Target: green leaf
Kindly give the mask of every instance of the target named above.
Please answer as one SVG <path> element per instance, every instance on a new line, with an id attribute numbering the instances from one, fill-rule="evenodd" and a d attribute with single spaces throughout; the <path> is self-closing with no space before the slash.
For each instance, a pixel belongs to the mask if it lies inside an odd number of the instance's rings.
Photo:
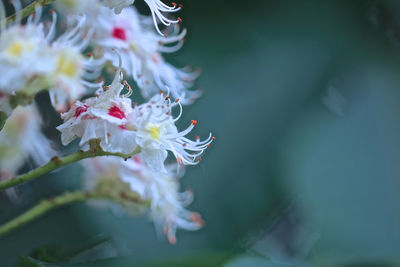
<path id="1" fill-rule="evenodd" d="M 110 238 L 96 238 L 90 241 L 77 245 L 73 246 L 59 245 L 58 244 L 48 245 L 36 248 L 30 255 L 31 258 L 40 261 L 50 263 L 59 263 L 66 262 L 72 259 L 80 254 L 100 245 L 110 241 Z"/>
<path id="2" fill-rule="evenodd" d="M 128 257 L 107 259 L 103 260 L 95 261 L 88 263 L 83 263 L 72 265 L 70 266 L 79 267 L 106 267 L 110 266 L 117 267 L 133 266 L 146 267 L 208 267 L 206 266 L 214 267 L 223 266 L 227 261 L 236 255 L 229 253 L 208 253 L 206 254 L 201 254 L 189 257 L 185 257 L 166 261 L 159 261 L 151 263 L 145 264 L 137 264 L 137 260 L 136 257 Z"/>
<path id="3" fill-rule="evenodd" d="M 13 267 L 55 267 L 55 265 L 50 264 L 40 261 L 28 256 L 28 257 L 20 255 L 18 259 L 19 260 L 18 263 Z"/>

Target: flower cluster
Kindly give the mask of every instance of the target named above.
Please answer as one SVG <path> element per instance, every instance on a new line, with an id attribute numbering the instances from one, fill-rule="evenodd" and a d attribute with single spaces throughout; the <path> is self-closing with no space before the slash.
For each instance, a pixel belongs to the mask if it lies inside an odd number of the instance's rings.
<path id="1" fill-rule="evenodd" d="M 2 25 L 0 35 L 0 70 L 3 75 L 0 81 L 0 92 L 7 97 L 18 95 L 34 96 L 38 92 L 44 89 L 49 89 L 52 103 L 56 109 L 62 111 L 66 109 L 69 102 L 77 100 L 85 94 L 88 88 L 95 88 L 99 86 L 89 81 L 96 79 L 100 73 L 103 61 L 83 56 L 82 51 L 86 49 L 89 44 L 85 33 L 81 30 L 86 18 L 78 15 L 72 17 L 65 31 L 55 38 L 57 17 L 56 13 L 52 11 L 52 21 L 48 23 L 40 22 L 42 8 L 38 5 L 35 16 L 30 16 L 26 24 L 21 24 L 19 18 L 12 24 L 8 26 Z M 5 20 L 3 15 L 0 20 Z M 0 110 L 5 110 L 2 105 Z"/>
<path id="2" fill-rule="evenodd" d="M 186 68 L 179 69 L 166 62 L 161 54 L 176 52 L 182 45 L 186 32 L 177 25 L 182 20 L 171 16 L 182 8 L 174 3 L 168 5 L 159 0 L 144 0 L 150 9 L 152 16 L 140 15 L 133 6 L 135 0 L 59 0 L 54 3 L 55 10 L 50 11 L 51 16 L 41 16 L 45 9 L 38 5 L 35 12 L 25 22 L 18 12 L 14 22 L 6 23 L 4 7 L 0 4 L 0 69 L 3 74 L 0 84 L 0 111 L 9 117 L 0 135 L 0 169 L 2 178 L 8 178 L 17 174 L 19 169 L 29 157 L 39 166 L 57 154 L 41 131 L 41 117 L 33 102 L 36 94 L 47 89 L 52 105 L 64 121 L 57 128 L 61 133 L 61 143 L 67 145 L 78 138 L 81 150 L 96 150 L 123 155 L 125 159 L 114 157 L 103 157 L 87 159 L 84 165 L 88 178 L 91 182 L 90 190 L 97 191 L 107 179 L 107 190 L 129 190 L 123 194 L 133 194 L 146 202 L 150 217 L 156 224 L 158 229 L 163 229 L 170 243 L 176 243 L 176 229 L 197 230 L 203 225 L 200 215 L 189 211 L 185 208 L 194 199 L 191 191 L 179 192 L 179 180 L 186 166 L 198 164 L 204 152 L 215 139 L 210 133 L 203 141 L 197 136 L 193 141 L 187 137 L 197 125 L 197 120 L 191 120 L 185 129 L 179 130 L 176 124 L 183 112 L 182 105 L 192 104 L 200 95 L 199 91 L 190 90 L 199 74 Z M 141 104 L 132 102 L 133 89 L 123 78 L 123 73 L 135 82 L 146 102 Z M 106 87 L 101 75 L 107 72 L 112 73 L 110 69 L 114 70 L 112 82 Z M 13 1 L 16 12 L 22 8 L 19 1 Z M 165 25 L 161 31 L 159 24 Z"/>

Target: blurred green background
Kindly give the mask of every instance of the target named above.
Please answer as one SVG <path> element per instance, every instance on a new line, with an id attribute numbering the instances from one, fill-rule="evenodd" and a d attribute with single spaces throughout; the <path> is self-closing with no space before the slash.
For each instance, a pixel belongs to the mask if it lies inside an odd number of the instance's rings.
<path id="1" fill-rule="evenodd" d="M 196 200 L 189 208 L 200 212 L 206 221 L 206 227 L 198 232 L 178 231 L 178 243 L 172 246 L 156 235 L 152 224 L 146 217 L 134 218 L 117 209 L 99 209 L 86 204 L 78 204 L 57 210 L 0 239 L 1 266 L 9 266 L 17 262 L 18 255 L 28 255 L 36 248 L 53 244 L 64 249 L 87 247 L 103 239 L 107 241 L 81 253 L 67 263 L 76 266 L 367 266 L 400 266 L 400 4 L 395 1 L 273 1 L 204 0 L 200 1 L 183 1 L 184 7 L 180 15 L 189 31 L 184 49 L 166 58 L 178 66 L 189 64 L 201 67 L 204 72 L 196 85 L 206 90 L 204 96 L 193 105 L 184 108 L 182 127 L 191 119 L 199 120 L 198 132 L 205 137 L 210 129 L 217 139 L 204 156 L 202 164 L 189 168 L 183 182 L 183 188 L 193 188 Z M 4 195 L 0 195 L 0 221 L 4 222 L 32 206 L 42 198 L 78 188 L 82 181 L 81 168 L 74 165 L 18 188 L 19 201 L 12 201 Z"/>

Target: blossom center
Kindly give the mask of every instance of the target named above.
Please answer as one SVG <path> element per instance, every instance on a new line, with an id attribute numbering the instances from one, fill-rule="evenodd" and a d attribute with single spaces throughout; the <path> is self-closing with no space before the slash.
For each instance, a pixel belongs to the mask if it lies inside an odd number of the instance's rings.
<path id="1" fill-rule="evenodd" d="M 112 36 L 115 38 L 125 41 L 127 40 L 127 38 L 126 33 L 124 29 L 120 27 L 114 27 L 112 32 Z"/>
<path id="2" fill-rule="evenodd" d="M 57 71 L 60 73 L 64 74 L 69 77 L 73 77 L 76 76 L 77 72 L 77 70 L 75 64 L 71 60 L 64 56 L 60 56 L 58 59 L 57 66 Z"/>
<path id="3" fill-rule="evenodd" d="M 23 50 L 23 45 L 19 42 L 17 42 L 13 44 L 8 48 L 7 52 L 8 51 L 11 55 L 15 56 L 19 56 L 21 55 Z"/>
<path id="4" fill-rule="evenodd" d="M 74 116 L 76 118 L 78 117 L 83 113 L 87 111 L 89 107 L 86 105 L 82 106 L 80 106 L 76 108 Z"/>
<path id="5" fill-rule="evenodd" d="M 108 115 L 115 117 L 119 119 L 123 119 L 126 118 L 125 113 L 118 107 L 114 105 L 114 106 L 111 107 L 108 112 Z"/>
<path id="6" fill-rule="evenodd" d="M 149 132 L 151 137 L 156 140 L 160 140 L 160 128 L 156 126 L 150 126 L 148 129 Z"/>

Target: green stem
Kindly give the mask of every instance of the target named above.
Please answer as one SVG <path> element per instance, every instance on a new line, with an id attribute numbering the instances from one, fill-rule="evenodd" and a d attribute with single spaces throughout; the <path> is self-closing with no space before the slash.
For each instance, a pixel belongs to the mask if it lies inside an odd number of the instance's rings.
<path id="1" fill-rule="evenodd" d="M 2 130 L 8 117 L 6 113 L 0 110 L 0 131 Z"/>
<path id="2" fill-rule="evenodd" d="M 36 0 L 18 12 L 20 15 L 21 13 L 21 19 L 27 17 L 35 12 L 35 6 L 38 5 L 45 6 L 50 4 L 54 2 L 56 0 Z M 12 23 L 14 20 L 15 22 L 16 15 L 17 14 L 13 14 L 6 19 L 7 20 L 7 24 Z"/>
<path id="3" fill-rule="evenodd" d="M 129 155 L 124 154 L 120 153 L 116 153 L 106 152 L 101 150 L 91 151 L 80 151 L 72 154 L 63 158 L 54 157 L 46 164 L 42 166 L 32 170 L 27 173 L 20 175 L 10 179 L 6 180 L 0 182 L 0 190 L 2 190 L 30 181 L 50 172 L 54 170 L 64 166 L 84 159 L 89 158 L 101 156 L 116 156 L 124 158 L 128 158 L 135 154 L 139 153 L 140 149 L 139 148 Z"/>
<path id="4" fill-rule="evenodd" d="M 120 196 L 111 195 L 106 193 L 96 192 L 89 193 L 89 192 L 76 191 L 74 192 L 68 192 L 56 197 L 42 201 L 38 204 L 24 213 L 8 222 L 0 226 L 0 236 L 8 233 L 22 226 L 46 213 L 60 207 L 79 202 L 81 202 L 92 199 L 102 200 L 106 200 L 114 202 L 118 204 L 124 205 L 128 203 L 134 203 L 143 205 L 147 203 L 138 198 L 128 198 L 124 195 Z"/>

